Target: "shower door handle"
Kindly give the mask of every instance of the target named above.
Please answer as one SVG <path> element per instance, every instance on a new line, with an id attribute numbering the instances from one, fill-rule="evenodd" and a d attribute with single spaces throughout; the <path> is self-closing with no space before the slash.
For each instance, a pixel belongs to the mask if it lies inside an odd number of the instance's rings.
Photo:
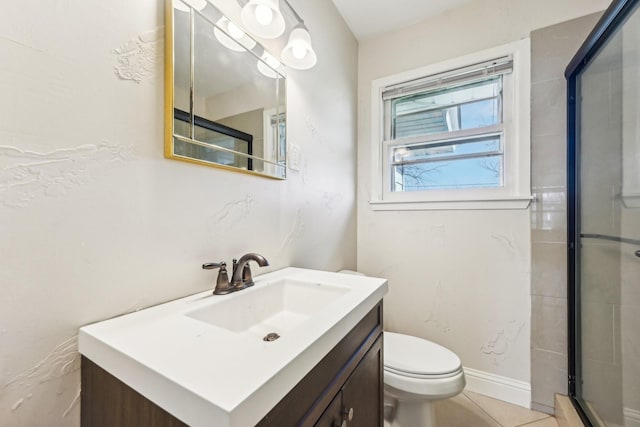
<path id="1" fill-rule="evenodd" d="M 632 245 L 640 245 L 640 239 L 629 238 L 625 237 L 613 236 L 598 234 L 593 234 L 581 233 L 580 238 L 600 239 L 604 240 L 617 242 L 624 243 Z M 640 250 L 636 250 L 633 254 L 640 259 Z"/>

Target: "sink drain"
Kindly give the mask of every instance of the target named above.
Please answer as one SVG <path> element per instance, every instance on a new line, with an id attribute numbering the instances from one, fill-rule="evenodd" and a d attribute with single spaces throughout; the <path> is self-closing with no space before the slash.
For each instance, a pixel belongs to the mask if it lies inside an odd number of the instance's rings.
<path id="1" fill-rule="evenodd" d="M 263 339 L 263 341 L 265 341 L 269 342 L 277 340 L 277 339 L 281 337 L 276 333 L 274 332 L 270 332 L 272 333 L 268 333 Z"/>

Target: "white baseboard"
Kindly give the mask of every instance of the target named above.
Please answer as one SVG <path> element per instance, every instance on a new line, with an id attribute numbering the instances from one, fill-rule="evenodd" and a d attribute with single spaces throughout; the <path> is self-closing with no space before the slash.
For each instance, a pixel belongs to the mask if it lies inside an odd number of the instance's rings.
<path id="1" fill-rule="evenodd" d="M 530 408 L 531 400 L 531 388 L 530 383 L 513 379 L 506 377 L 465 367 L 464 370 L 466 381 L 466 385 L 465 390 L 478 393 L 527 408 Z"/>
<path id="2" fill-rule="evenodd" d="M 623 408 L 624 422 L 624 427 L 640 427 L 640 411 L 633 409 L 627 408 Z"/>

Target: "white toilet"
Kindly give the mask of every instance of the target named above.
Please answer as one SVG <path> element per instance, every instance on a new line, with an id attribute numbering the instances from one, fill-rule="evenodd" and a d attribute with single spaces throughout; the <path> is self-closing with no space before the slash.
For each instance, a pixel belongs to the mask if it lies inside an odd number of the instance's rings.
<path id="1" fill-rule="evenodd" d="M 391 427 L 435 427 L 433 404 L 435 400 L 452 397 L 463 391 L 465 384 L 465 379 L 460 359 L 456 354 L 442 346 L 418 337 L 389 332 L 384 332 L 384 377 L 385 399 L 385 420 Z"/>
<path id="2" fill-rule="evenodd" d="M 385 419 L 385 426 L 398 427 L 435 427 L 434 401 L 455 396 L 462 392 L 466 383 L 461 361 L 457 355 L 445 347 L 418 337 L 384 331 L 384 359 Z M 343 269 L 340 273 L 361 275 L 363 274 Z"/>

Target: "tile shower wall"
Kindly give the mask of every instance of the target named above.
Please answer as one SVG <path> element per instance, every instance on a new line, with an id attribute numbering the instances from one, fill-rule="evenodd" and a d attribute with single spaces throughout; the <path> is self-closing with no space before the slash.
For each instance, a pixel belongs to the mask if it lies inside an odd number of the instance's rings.
<path id="1" fill-rule="evenodd" d="M 601 13 L 597 13 L 531 32 L 532 62 L 532 189 L 535 198 L 531 210 L 532 272 L 531 281 L 532 303 L 531 376 L 532 408 L 553 414 L 555 393 L 567 394 L 567 281 L 566 234 L 567 230 L 566 213 L 566 81 L 564 77 L 564 69 L 597 21 Z"/>
<path id="2" fill-rule="evenodd" d="M 640 119 L 638 104 L 639 87 L 638 82 L 640 34 L 640 14 L 634 13 L 621 30 L 592 62 L 582 78 L 582 158 L 585 165 L 582 169 L 582 232 L 636 238 L 640 229 L 640 216 L 638 212 L 638 126 Z M 640 426 L 640 415 L 638 321 L 640 264 L 634 254 L 638 246 L 585 238 L 582 243 L 584 261 L 581 270 L 583 292 L 581 300 L 582 332 L 582 396 L 592 410 L 608 425 Z"/>
<path id="3" fill-rule="evenodd" d="M 614 65 L 622 56 L 622 37 L 615 37 L 607 45 L 606 49 L 596 57 L 582 76 L 581 111 L 581 233 L 622 236 L 621 209 L 622 170 L 620 166 L 622 154 L 622 69 Z M 612 425 L 623 425 L 622 398 L 622 376 L 620 336 L 621 276 L 621 261 L 624 247 L 618 243 L 586 238 L 581 241 L 582 255 L 581 270 L 581 326 L 582 398 L 590 404 L 601 419 Z"/>
<path id="4" fill-rule="evenodd" d="M 629 65 L 622 69 L 622 153 L 623 157 L 622 172 L 622 187 L 623 205 L 621 209 L 621 236 L 640 237 L 640 162 L 640 88 L 640 48 L 640 14 L 636 12 L 623 28 L 623 51 L 625 56 L 624 63 Z M 633 253 L 640 248 L 635 246 L 621 245 L 620 274 L 621 283 L 620 295 L 621 305 L 616 310 L 617 320 L 620 324 L 619 332 L 620 352 L 616 354 L 614 361 L 622 366 L 622 398 L 624 422 L 625 427 L 640 427 L 640 288 L 639 284 L 640 272 L 640 259 Z"/>
<path id="5" fill-rule="evenodd" d="M 163 52 L 164 0 L 56 1 L 3 2 L 0 17 L 0 308 L 0 426 L 5 427 L 57 426 L 79 426 L 79 384 L 77 334 L 79 326 L 211 288 L 216 274 L 200 269 L 201 262 L 227 260 L 249 251 L 261 252 L 272 262 L 269 268 L 253 270 L 256 274 L 290 265 L 330 270 L 356 267 L 355 167 L 357 42 L 330 1 L 291 0 L 310 28 L 319 61 L 313 71 L 289 73 L 287 134 L 290 142 L 300 147 L 299 170 L 291 170 L 287 181 L 278 181 L 163 159 Z"/>

